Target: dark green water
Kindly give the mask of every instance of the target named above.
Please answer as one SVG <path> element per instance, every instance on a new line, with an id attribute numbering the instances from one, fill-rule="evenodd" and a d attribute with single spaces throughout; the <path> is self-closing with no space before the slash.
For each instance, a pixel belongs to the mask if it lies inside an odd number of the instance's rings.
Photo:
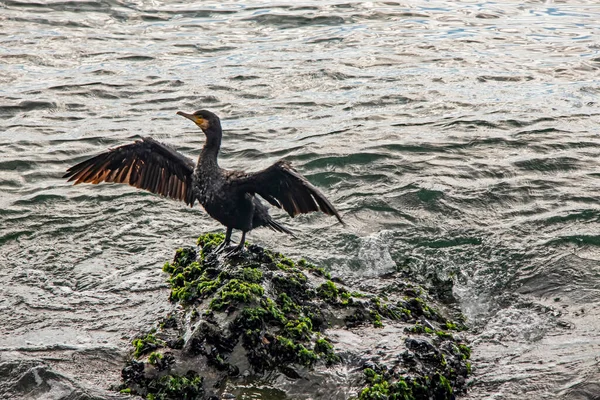
<path id="1" fill-rule="evenodd" d="M 318 214 L 291 219 L 274 211 L 280 220 L 297 231 L 296 240 L 265 230 L 252 231 L 248 239 L 296 256 L 305 255 L 339 275 L 352 279 L 384 273 L 405 262 L 419 274 L 454 278 L 454 293 L 474 329 L 474 376 L 470 399 L 597 399 L 600 386 L 598 359 L 600 352 L 600 137 L 600 6 L 592 1 L 473 2 L 469 1 L 342 2 L 320 1 L 283 2 L 83 1 L 0 1 L 0 320 L 0 362 L 40 359 L 88 389 L 101 392 L 119 379 L 119 369 L 131 337 L 170 309 L 161 266 L 178 246 L 189 245 L 202 232 L 222 229 L 203 212 L 126 186 L 106 185 L 72 187 L 60 178 L 67 167 L 106 148 L 151 135 L 196 158 L 204 136 L 175 112 L 208 108 L 221 116 L 225 131 L 221 166 L 256 171 L 281 158 L 289 160 L 335 203 L 349 226 Z"/>

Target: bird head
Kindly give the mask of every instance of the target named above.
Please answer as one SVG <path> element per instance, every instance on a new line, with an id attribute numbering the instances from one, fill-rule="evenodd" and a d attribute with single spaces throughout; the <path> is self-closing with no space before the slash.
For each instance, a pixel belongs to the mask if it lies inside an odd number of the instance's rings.
<path id="1" fill-rule="evenodd" d="M 177 112 L 177 114 L 189 119 L 202 129 L 202 131 L 206 134 L 211 131 L 220 131 L 221 127 L 220 120 L 218 116 L 211 112 L 206 110 L 199 110 L 191 114 L 180 111 Z"/>

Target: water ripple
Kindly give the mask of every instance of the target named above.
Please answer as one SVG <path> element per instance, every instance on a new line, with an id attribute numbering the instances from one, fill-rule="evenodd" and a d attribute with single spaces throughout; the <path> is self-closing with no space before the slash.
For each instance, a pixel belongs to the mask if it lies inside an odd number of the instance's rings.
<path id="1" fill-rule="evenodd" d="M 473 338 L 481 348 L 471 398 L 499 397 L 518 400 L 525 391 L 533 397 L 587 396 L 594 391 L 593 361 L 587 355 L 597 343 L 595 309 L 600 302 L 597 281 L 599 252 L 598 161 L 598 47 L 593 34 L 600 11 L 593 1 L 548 4 L 543 2 L 336 2 L 264 3 L 156 1 L 2 1 L 0 92 L 0 295 L 2 350 L 44 353 L 49 364 L 59 352 L 87 350 L 98 355 L 103 342 L 125 349 L 132 335 L 168 310 L 161 265 L 177 247 L 191 243 L 200 232 L 223 230 L 202 211 L 120 185 L 70 186 L 60 178 L 66 168 L 104 149 L 151 135 L 195 159 L 204 135 L 174 113 L 208 108 L 221 115 L 225 133 L 220 163 L 223 167 L 256 171 L 283 157 L 325 192 L 345 217 L 346 228 L 319 214 L 291 219 L 275 209 L 276 218 L 298 231 L 295 240 L 257 229 L 249 239 L 318 262 L 336 274 L 348 276 L 381 273 L 400 265 L 420 276 L 455 280 L 455 294 L 473 325 L 482 333 Z M 501 340 L 516 354 L 509 354 L 493 341 Z"/>

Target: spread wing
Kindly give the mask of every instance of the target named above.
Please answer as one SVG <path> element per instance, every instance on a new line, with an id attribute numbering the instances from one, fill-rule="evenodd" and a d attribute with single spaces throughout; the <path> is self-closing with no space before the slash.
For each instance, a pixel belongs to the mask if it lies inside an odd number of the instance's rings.
<path id="1" fill-rule="evenodd" d="M 194 162 L 166 145 L 160 143 L 151 138 L 144 138 L 133 143 L 114 148 L 71 167 L 63 177 L 76 182 L 73 184 L 86 183 L 96 184 L 103 182 L 123 183 L 167 197 L 183 201 L 192 207 L 195 199 L 192 188 L 192 178 L 194 167 Z"/>
<path id="2" fill-rule="evenodd" d="M 279 208 L 283 208 L 292 217 L 298 214 L 316 211 L 321 211 L 329 215 L 333 215 L 343 224 L 341 217 L 335 208 L 318 189 L 311 184 L 306 178 L 301 175 L 286 161 L 280 161 L 263 170 L 255 173 L 241 174 L 231 173 L 232 184 L 237 186 L 239 191 L 258 194 L 271 204 Z"/>

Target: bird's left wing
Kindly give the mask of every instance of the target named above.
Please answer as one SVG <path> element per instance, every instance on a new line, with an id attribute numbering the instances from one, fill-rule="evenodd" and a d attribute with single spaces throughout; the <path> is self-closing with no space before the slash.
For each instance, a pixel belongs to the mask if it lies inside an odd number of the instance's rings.
<path id="1" fill-rule="evenodd" d="M 102 182 L 124 183 L 139 188 L 164 196 L 183 201 L 192 207 L 195 199 L 192 186 L 192 178 L 194 167 L 193 161 L 169 147 L 151 138 L 147 137 L 133 143 L 117 147 L 84 161 L 68 169 L 63 178 L 68 178 L 76 184 L 83 183 L 89 183 L 96 184 Z"/>
<path id="2" fill-rule="evenodd" d="M 335 216 L 343 224 L 341 217 L 335 208 L 320 191 L 294 169 L 288 162 L 282 160 L 263 170 L 253 173 L 241 174 L 237 173 L 231 176 L 232 184 L 240 191 L 254 194 L 258 194 L 271 204 L 279 208 L 283 208 L 292 217 L 298 214 L 316 211 L 321 211 L 329 215 Z"/>

